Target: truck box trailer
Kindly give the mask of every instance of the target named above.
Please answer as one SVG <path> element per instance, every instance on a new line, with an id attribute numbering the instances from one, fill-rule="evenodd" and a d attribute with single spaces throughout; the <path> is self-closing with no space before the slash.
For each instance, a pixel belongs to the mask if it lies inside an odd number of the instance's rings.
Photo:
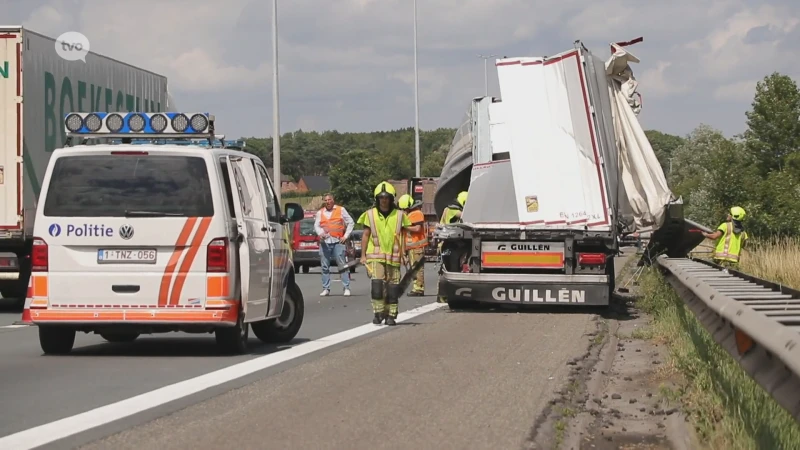
<path id="1" fill-rule="evenodd" d="M 85 60 L 70 61 L 61 58 L 56 52 L 57 40 L 18 26 L 0 26 L 0 102 L 3 112 L 0 122 L 3 137 L 0 143 L 0 295 L 6 298 L 25 298 L 30 273 L 29 260 L 32 242 L 33 220 L 44 173 L 52 152 L 66 142 L 66 136 L 62 121 L 68 112 L 111 111 L 134 111 L 151 112 L 174 111 L 167 89 L 167 77 L 91 52 L 86 55 Z"/>
<path id="2" fill-rule="evenodd" d="M 614 257 L 618 252 L 620 232 L 657 230 L 667 219 L 670 205 L 676 201 L 668 188 L 664 174 L 637 120 L 636 84 L 628 63 L 639 61 L 619 45 L 613 45 L 614 55 L 607 62 L 594 55 L 577 40 L 573 49 L 550 57 L 503 58 L 496 61 L 502 100 L 484 96 L 474 99 L 455 135 L 439 181 L 435 202 L 438 216 L 460 191 L 469 191 L 461 222 L 438 226 L 433 235 L 442 244 L 439 292 L 452 307 L 462 307 L 474 302 L 528 304 L 608 305 L 614 289 Z"/>

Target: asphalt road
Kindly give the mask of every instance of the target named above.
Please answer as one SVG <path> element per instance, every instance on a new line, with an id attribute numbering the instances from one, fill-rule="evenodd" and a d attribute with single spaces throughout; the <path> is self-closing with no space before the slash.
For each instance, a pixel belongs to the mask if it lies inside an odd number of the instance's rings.
<path id="1" fill-rule="evenodd" d="M 596 310 L 560 310 L 452 312 L 445 307 L 366 336 L 356 335 L 324 350 L 287 360 L 242 377 L 56 442 L 44 448 L 132 448 L 186 449 L 226 447 L 251 448 L 356 448 L 366 445 L 377 448 L 424 448 L 433 443 L 446 448 L 519 448 L 555 389 L 563 384 L 568 373 L 567 361 L 586 350 Z M 0 329 L 0 396 L 5 406 L 0 414 L 0 437 L 81 413 L 221 369 L 238 367 L 244 361 L 256 362 L 271 353 L 288 351 L 254 342 L 253 355 L 233 357 L 217 356 L 213 336 L 175 335 L 142 338 L 131 344 L 112 344 L 94 336 L 79 336 L 72 356 L 42 357 L 35 327 Z M 353 297 L 341 297 L 341 285 L 334 284 L 333 297 L 322 298 L 318 271 L 297 276 L 306 301 L 306 319 L 293 347 L 371 323 L 368 280 L 361 267 L 352 285 Z M 401 298 L 401 312 L 436 301 L 435 297 Z M 429 294 L 435 289 L 435 275 L 429 264 L 427 272 Z M 17 315 L 0 315 L 0 326 L 18 319 Z"/>
<path id="2" fill-rule="evenodd" d="M 252 354 L 241 356 L 219 356 L 213 335 L 167 334 L 141 337 L 131 344 L 112 344 L 95 335 L 78 334 L 73 352 L 67 356 L 43 356 L 39 345 L 37 327 L 2 328 L 20 319 L 21 311 L 6 307 L 0 314 L 0 396 L 5 407 L 0 409 L 0 437 L 69 416 L 282 349 L 292 347 L 261 344 L 251 333 Z M 363 267 L 359 267 L 351 282 L 352 297 L 343 297 L 338 275 L 333 275 L 331 297 L 320 297 L 321 280 L 318 269 L 307 274 L 298 274 L 297 278 L 305 299 L 305 317 L 303 326 L 292 344 L 297 345 L 371 322 L 372 313 L 369 297 L 369 282 Z M 432 297 L 404 297 L 400 302 L 400 310 L 404 311 L 434 301 Z M 425 275 L 430 281 L 428 290 L 433 293 L 435 274 L 430 264 Z"/>

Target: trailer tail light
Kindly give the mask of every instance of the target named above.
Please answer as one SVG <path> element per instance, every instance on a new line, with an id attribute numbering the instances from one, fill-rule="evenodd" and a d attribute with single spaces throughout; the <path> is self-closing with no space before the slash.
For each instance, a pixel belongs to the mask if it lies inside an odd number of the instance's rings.
<path id="1" fill-rule="evenodd" d="M 49 252 L 47 243 L 42 238 L 33 238 L 33 245 L 31 255 L 31 270 L 34 272 L 47 272 L 49 269 Z"/>
<path id="2" fill-rule="evenodd" d="M 229 271 L 228 258 L 228 242 L 227 238 L 217 238 L 210 242 L 207 247 L 207 272 L 221 272 L 226 273 Z"/>
<path id="3" fill-rule="evenodd" d="M 113 151 L 112 150 L 111 155 L 117 155 L 136 156 L 145 156 L 149 154 L 147 151 Z"/>
<path id="4" fill-rule="evenodd" d="M 606 255 L 603 253 L 579 253 L 578 258 L 578 264 L 582 266 L 592 266 L 605 265 L 606 261 Z"/>

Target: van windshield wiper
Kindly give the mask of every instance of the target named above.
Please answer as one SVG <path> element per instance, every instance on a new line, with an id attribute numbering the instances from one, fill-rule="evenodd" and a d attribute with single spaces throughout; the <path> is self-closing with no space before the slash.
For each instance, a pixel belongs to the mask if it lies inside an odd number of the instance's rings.
<path id="1" fill-rule="evenodd" d="M 176 213 L 158 212 L 154 211 L 132 210 L 125 210 L 124 215 L 126 217 L 182 217 L 184 214 Z"/>

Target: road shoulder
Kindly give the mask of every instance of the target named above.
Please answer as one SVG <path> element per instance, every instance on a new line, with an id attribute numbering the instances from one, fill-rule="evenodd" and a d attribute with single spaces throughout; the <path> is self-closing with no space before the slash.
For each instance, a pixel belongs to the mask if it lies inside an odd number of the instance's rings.
<path id="1" fill-rule="evenodd" d="M 674 388 L 679 382 L 664 366 L 669 349 L 644 337 L 652 318 L 636 308 L 634 296 L 617 294 L 607 314 L 597 319 L 597 330 L 591 334 L 592 341 L 587 352 L 581 357 L 567 362 L 571 367 L 569 382 L 558 394 L 540 420 L 527 445 L 529 449 L 551 448 L 607 450 L 633 447 L 654 450 L 670 449 L 679 450 L 694 448 L 694 431 L 679 407 Z M 632 276 L 637 258 L 633 256 L 617 278 L 619 287 Z"/>

